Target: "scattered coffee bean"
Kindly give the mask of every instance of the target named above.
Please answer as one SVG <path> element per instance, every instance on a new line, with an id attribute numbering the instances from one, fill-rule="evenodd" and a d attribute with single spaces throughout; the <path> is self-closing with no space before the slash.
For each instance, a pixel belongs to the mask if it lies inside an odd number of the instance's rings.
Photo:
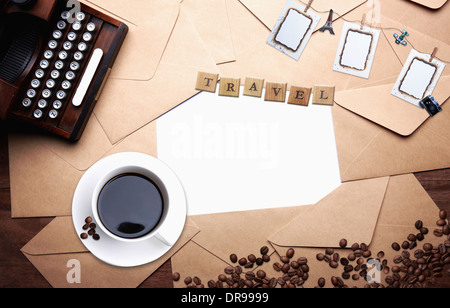
<path id="1" fill-rule="evenodd" d="M 256 256 L 252 254 L 251 254 L 247 257 L 249 261 L 250 262 L 255 263 L 256 261 Z"/>
<path id="2" fill-rule="evenodd" d="M 92 236 L 94 240 L 98 241 L 99 239 L 100 241 L 100 237 L 97 233 Z"/>
<path id="3" fill-rule="evenodd" d="M 325 286 L 326 282 L 325 278 L 319 278 L 318 281 L 318 285 L 321 289 L 322 288 Z"/>
<path id="4" fill-rule="evenodd" d="M 439 214 L 440 219 L 444 219 L 443 220 L 447 219 L 447 214 L 445 210 L 441 210 Z"/>
<path id="5" fill-rule="evenodd" d="M 439 219 L 436 223 L 436 225 L 441 227 L 447 224 L 446 220 L 444 219 Z"/>
<path id="6" fill-rule="evenodd" d="M 419 230 L 423 227 L 423 222 L 420 220 L 418 220 L 415 224 L 416 229 Z"/>
<path id="7" fill-rule="evenodd" d="M 230 260 L 232 263 L 236 263 L 238 258 L 236 254 L 231 254 L 230 256 Z"/>
<path id="8" fill-rule="evenodd" d="M 290 248 L 290 250 L 289 248 L 286 254 L 286 256 L 290 259 L 293 257 L 295 252 L 294 249 Z"/>
<path id="9" fill-rule="evenodd" d="M 177 272 L 176 272 L 172 274 L 172 277 L 173 281 L 179 281 L 181 277 L 181 275 Z"/>
<path id="10" fill-rule="evenodd" d="M 401 249 L 400 245 L 396 242 L 395 241 L 392 245 L 392 247 L 395 251 L 399 251 Z"/>
<path id="11" fill-rule="evenodd" d="M 347 240 L 345 239 L 341 239 L 340 243 L 339 244 L 340 247 L 342 248 L 346 248 L 347 246 Z"/>
<path id="12" fill-rule="evenodd" d="M 80 236 L 82 240 L 83 238 L 83 240 L 88 238 L 88 234 L 87 233 L 82 233 Z"/>
<path id="13" fill-rule="evenodd" d="M 267 246 L 263 246 L 260 250 L 261 255 L 267 255 L 269 251 L 269 248 Z"/>
<path id="14" fill-rule="evenodd" d="M 93 218 L 89 216 L 89 218 L 88 216 L 85 220 L 85 223 L 90 224 L 93 220 Z"/>

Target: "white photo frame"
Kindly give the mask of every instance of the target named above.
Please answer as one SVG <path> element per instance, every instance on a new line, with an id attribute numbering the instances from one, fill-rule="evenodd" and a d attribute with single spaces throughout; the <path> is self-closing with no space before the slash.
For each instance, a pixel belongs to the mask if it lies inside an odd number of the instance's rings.
<path id="1" fill-rule="evenodd" d="M 420 101 L 427 96 L 432 94 L 445 67 L 445 64 L 435 58 L 430 63 L 431 55 L 427 54 L 423 54 L 413 49 L 412 50 L 403 68 L 391 93 L 393 95 L 416 106 L 420 107 Z"/>
<path id="2" fill-rule="evenodd" d="M 266 43 L 294 59 L 298 61 L 306 46 L 312 34 L 316 28 L 320 20 L 320 16 L 313 13 L 310 10 L 306 12 L 304 7 L 293 1 L 289 0 L 285 6 L 272 31 Z"/>
<path id="3" fill-rule="evenodd" d="M 333 70 L 340 72 L 367 79 L 369 78 L 380 35 L 380 30 L 375 29 L 368 27 L 363 27 L 361 30 L 361 26 L 353 23 L 345 22 L 343 28 L 341 37 L 333 68 Z"/>

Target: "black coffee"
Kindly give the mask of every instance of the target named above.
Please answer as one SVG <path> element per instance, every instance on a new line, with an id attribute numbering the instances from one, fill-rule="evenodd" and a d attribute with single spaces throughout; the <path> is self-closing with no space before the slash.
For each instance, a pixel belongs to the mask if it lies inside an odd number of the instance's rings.
<path id="1" fill-rule="evenodd" d="M 117 236 L 128 239 L 135 239 L 149 234 L 158 224 L 161 219 L 164 209 L 163 199 L 157 186 L 149 179 L 141 175 L 132 173 L 126 173 L 118 176 L 110 180 L 103 188 L 98 197 L 98 211 L 99 217 L 104 226 L 112 233 Z"/>

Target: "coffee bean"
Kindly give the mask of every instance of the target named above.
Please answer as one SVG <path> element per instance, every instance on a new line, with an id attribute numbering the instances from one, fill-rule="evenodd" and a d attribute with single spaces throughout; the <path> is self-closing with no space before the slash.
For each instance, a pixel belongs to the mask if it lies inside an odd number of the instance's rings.
<path id="1" fill-rule="evenodd" d="M 436 223 L 436 225 L 441 227 L 447 224 L 445 219 L 439 219 Z"/>
<path id="2" fill-rule="evenodd" d="M 338 263 L 336 262 L 337 261 L 331 260 L 329 264 L 331 266 L 329 267 L 336 268 L 338 267 Z"/>
<path id="3" fill-rule="evenodd" d="M 364 251 L 362 255 L 364 256 L 362 257 L 369 258 L 371 255 L 371 251 L 369 250 L 365 250 L 367 251 Z"/>
<path id="4" fill-rule="evenodd" d="M 423 245 L 423 250 L 426 251 L 431 251 L 433 249 L 433 245 L 429 243 L 427 243 Z"/>
<path id="5" fill-rule="evenodd" d="M 334 249 L 330 248 L 327 248 L 325 252 L 325 253 L 329 255 L 333 255 L 334 253 Z"/>
<path id="6" fill-rule="evenodd" d="M 89 228 L 89 224 L 84 224 L 86 225 L 83 225 L 82 229 L 84 230 L 88 230 Z"/>
<path id="7" fill-rule="evenodd" d="M 345 239 L 341 239 L 339 245 L 341 248 L 346 248 L 347 246 L 347 240 Z"/>
<path id="8" fill-rule="evenodd" d="M 354 243 L 351 247 L 352 250 L 355 251 L 359 249 L 360 248 L 358 243 Z"/>
<path id="9" fill-rule="evenodd" d="M 246 269 L 251 268 L 255 265 L 254 264 L 253 262 L 247 262 L 244 266 L 244 268 L 248 268 Z"/>
<path id="10" fill-rule="evenodd" d="M 267 254 L 266 254 L 262 256 L 262 260 L 265 262 L 270 262 L 270 256 Z"/>
<path id="11" fill-rule="evenodd" d="M 101 240 L 100 239 L 99 233 L 98 235 L 97 233 L 92 236 L 95 241 Z"/>
<path id="12" fill-rule="evenodd" d="M 216 282 L 214 280 L 210 280 L 209 282 L 208 280 L 208 288 L 216 288 Z"/>
<path id="13" fill-rule="evenodd" d="M 416 236 L 416 239 L 419 241 L 423 241 L 424 239 L 424 235 L 422 233 L 418 233 Z"/>
<path id="14" fill-rule="evenodd" d="M 229 275 L 233 273 L 234 272 L 234 268 L 231 266 L 227 266 L 224 270 L 225 274 L 229 274 Z"/>
<path id="15" fill-rule="evenodd" d="M 185 278 L 184 281 L 185 284 L 188 285 L 192 283 L 192 278 L 189 276 Z"/>
<path id="16" fill-rule="evenodd" d="M 323 261 L 325 257 L 325 255 L 321 253 L 319 253 L 316 255 L 316 259 L 319 261 Z"/>
<path id="17" fill-rule="evenodd" d="M 449 235 L 450 233 L 450 225 L 447 224 L 442 227 L 442 231 L 444 235 Z"/>
<path id="18" fill-rule="evenodd" d="M 280 258 L 281 262 L 285 263 L 289 263 L 289 258 L 287 256 L 283 256 L 281 257 Z"/>
<path id="19" fill-rule="evenodd" d="M 435 229 L 433 232 L 433 234 L 437 237 L 441 237 L 443 236 L 443 232 L 442 229 Z"/>
<path id="20" fill-rule="evenodd" d="M 439 214 L 440 219 L 446 220 L 445 219 L 447 218 L 447 214 L 445 210 L 441 210 Z"/>
<path id="21" fill-rule="evenodd" d="M 85 223 L 90 224 L 93 220 L 93 218 L 89 216 L 89 218 L 88 216 L 85 220 Z"/>
<path id="22" fill-rule="evenodd" d="M 262 246 L 264 247 L 261 247 L 260 251 L 261 255 L 267 255 L 268 251 L 269 253 L 269 248 L 266 246 Z"/>
<path id="23" fill-rule="evenodd" d="M 322 277 L 318 279 L 318 285 L 321 289 L 322 288 L 325 286 L 326 282 L 325 278 L 322 278 Z"/>
<path id="24" fill-rule="evenodd" d="M 245 266 L 243 265 L 247 264 L 247 259 L 245 258 L 240 258 L 242 259 L 239 259 L 238 263 L 240 264 L 238 265 Z"/>
<path id="25" fill-rule="evenodd" d="M 290 264 L 288 263 L 284 263 L 281 269 L 281 270 L 283 273 L 287 273 L 288 272 L 290 268 Z"/>
<path id="26" fill-rule="evenodd" d="M 403 242 L 401 247 L 404 249 L 408 249 L 410 247 L 410 243 L 407 241 L 405 241 Z"/>
<path id="27" fill-rule="evenodd" d="M 201 283 L 201 279 L 199 277 L 195 277 L 194 276 L 193 281 L 196 285 L 200 285 Z"/>
<path id="28" fill-rule="evenodd" d="M 84 240 L 88 238 L 88 234 L 87 233 L 83 233 L 79 236 L 82 237 L 80 238 Z"/>
<path id="29" fill-rule="evenodd" d="M 416 229 L 419 230 L 423 227 L 423 222 L 420 220 L 418 220 L 415 224 Z"/>
<path id="30" fill-rule="evenodd" d="M 420 231 L 423 235 L 427 235 L 429 232 L 428 228 L 424 227 L 420 229 Z"/>
<path id="31" fill-rule="evenodd" d="M 237 259 L 237 255 L 235 254 L 231 254 L 230 256 L 230 260 L 232 263 L 236 263 L 238 258 Z"/>
<path id="32" fill-rule="evenodd" d="M 412 242 L 412 241 L 416 241 L 417 239 L 417 237 L 413 234 L 409 234 L 407 238 L 408 240 Z"/>
<path id="33" fill-rule="evenodd" d="M 401 249 L 400 245 L 396 242 L 395 241 L 392 245 L 392 247 L 395 251 L 399 251 Z"/>
<path id="34" fill-rule="evenodd" d="M 256 262 L 256 256 L 252 254 L 251 253 L 248 257 L 248 260 L 253 263 Z"/>
<path id="35" fill-rule="evenodd" d="M 172 277 L 173 281 L 179 281 L 179 280 L 181 276 L 178 272 L 176 272 L 172 274 Z"/>
<path id="36" fill-rule="evenodd" d="M 289 248 L 286 254 L 286 256 L 290 259 L 293 257 L 295 252 L 294 249 L 290 248 L 290 250 Z"/>
<path id="37" fill-rule="evenodd" d="M 261 278 L 262 279 L 266 277 L 266 273 L 262 270 L 258 270 L 257 273 L 257 277 Z"/>
<path id="38" fill-rule="evenodd" d="M 280 272 L 282 267 L 282 266 L 279 262 L 275 262 L 273 265 L 274 270 L 278 272 Z"/>

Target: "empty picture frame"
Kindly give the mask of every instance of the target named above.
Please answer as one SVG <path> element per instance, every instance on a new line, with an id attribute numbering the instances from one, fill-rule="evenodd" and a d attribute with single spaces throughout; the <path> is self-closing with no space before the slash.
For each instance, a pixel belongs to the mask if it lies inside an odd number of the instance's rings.
<path id="1" fill-rule="evenodd" d="M 431 55 L 427 54 L 423 54 L 413 49 L 412 50 L 403 68 L 391 93 L 393 95 L 399 98 L 417 106 L 420 107 L 420 101 L 427 96 L 432 94 L 437 83 L 445 67 L 445 64 L 435 58 L 431 63 L 430 61 Z"/>
<path id="2" fill-rule="evenodd" d="M 285 6 L 272 31 L 267 41 L 267 44 L 273 47 L 298 61 L 311 36 L 320 20 L 320 16 L 313 13 L 310 10 L 305 13 L 305 9 L 306 8 L 291 0 L 289 0 Z"/>
<path id="3" fill-rule="evenodd" d="M 367 27 L 360 28 L 362 26 L 353 23 L 345 22 L 343 28 L 342 34 L 335 60 L 333 70 L 340 72 L 367 79 L 369 78 L 380 34 L 381 31 Z"/>

